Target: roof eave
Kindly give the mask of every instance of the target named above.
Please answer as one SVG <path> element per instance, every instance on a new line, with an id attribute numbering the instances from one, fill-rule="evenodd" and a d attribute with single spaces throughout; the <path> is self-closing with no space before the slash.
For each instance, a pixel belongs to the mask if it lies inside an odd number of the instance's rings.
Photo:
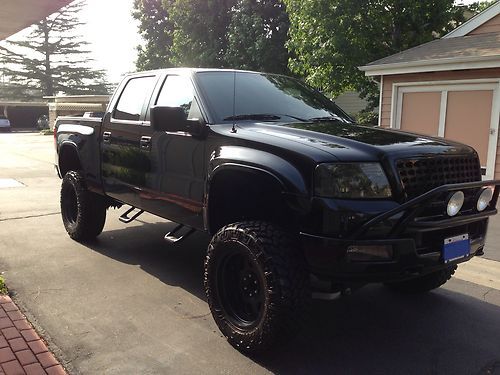
<path id="1" fill-rule="evenodd" d="M 428 72 L 456 70 L 477 69 L 496 68 L 500 68 L 500 55 L 496 55 L 492 56 L 471 57 L 457 58 L 453 58 L 426 60 L 422 60 L 411 62 L 402 62 L 386 64 L 368 65 L 359 67 L 360 70 L 365 72 L 365 76 L 375 76 L 401 74 Z"/>

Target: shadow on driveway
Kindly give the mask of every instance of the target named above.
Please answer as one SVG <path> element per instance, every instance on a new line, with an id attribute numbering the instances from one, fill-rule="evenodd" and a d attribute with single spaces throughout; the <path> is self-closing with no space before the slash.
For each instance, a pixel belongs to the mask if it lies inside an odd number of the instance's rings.
<path id="1" fill-rule="evenodd" d="M 296 340 L 266 355 L 251 359 L 276 374 L 436 374 L 498 374 L 500 370 L 500 307 L 471 297 L 442 288 L 426 295 L 406 296 L 395 294 L 378 285 L 370 285 L 349 296 L 330 301 L 313 300 L 311 317 Z M 198 232 L 180 244 L 165 244 L 162 236 L 175 225 L 171 223 L 157 223 L 104 232 L 95 243 L 87 245 L 93 250 L 121 262 L 137 265 L 169 286 L 178 286 L 200 299 L 205 300 L 203 288 L 203 264 L 205 252 L 209 237 Z"/>
<path id="2" fill-rule="evenodd" d="M 180 287 L 202 300 L 206 300 L 203 285 L 203 262 L 210 237 L 198 231 L 180 243 L 176 244 L 167 243 L 163 238 L 166 233 L 174 228 L 178 224 L 172 223 L 146 223 L 139 220 L 135 220 L 145 225 L 127 227 L 123 229 L 105 231 L 93 242 L 84 245 L 101 254 L 126 264 L 139 265 L 142 269 L 155 277 L 167 285 Z"/>

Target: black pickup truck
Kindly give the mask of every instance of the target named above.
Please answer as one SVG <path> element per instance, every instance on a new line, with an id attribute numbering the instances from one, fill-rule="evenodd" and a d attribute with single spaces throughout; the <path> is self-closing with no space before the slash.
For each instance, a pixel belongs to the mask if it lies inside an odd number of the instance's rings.
<path id="1" fill-rule="evenodd" d="M 164 238 L 170 242 L 179 241 L 195 231 L 204 231 L 213 236 L 207 250 L 204 285 L 212 314 L 217 324 L 232 345 L 245 352 L 261 351 L 277 340 L 292 336 L 299 328 L 314 290 L 332 293 L 379 281 L 395 291 L 407 293 L 425 292 L 443 285 L 453 274 L 458 264 L 483 253 L 489 216 L 495 215 L 500 181 L 482 181 L 478 154 L 470 147 L 446 140 L 375 127 L 359 126 L 329 99 L 298 80 L 284 76 L 254 72 L 210 69 L 168 69 L 130 74 L 116 89 L 103 118 L 61 117 L 55 123 L 56 167 L 62 180 L 61 197 L 62 220 L 69 235 L 77 241 L 89 241 L 102 232 L 108 207 L 131 206 L 119 219 L 128 223 L 144 211 L 180 224 Z"/>

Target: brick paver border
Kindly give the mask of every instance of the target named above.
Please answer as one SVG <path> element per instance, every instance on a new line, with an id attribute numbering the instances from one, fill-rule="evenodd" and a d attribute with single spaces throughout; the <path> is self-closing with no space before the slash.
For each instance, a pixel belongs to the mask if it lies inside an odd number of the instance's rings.
<path id="1" fill-rule="evenodd" d="M 19 310 L 10 297 L 0 295 L 0 375 L 67 375 L 65 370 L 49 350 L 44 342 L 38 335 L 24 316 Z"/>

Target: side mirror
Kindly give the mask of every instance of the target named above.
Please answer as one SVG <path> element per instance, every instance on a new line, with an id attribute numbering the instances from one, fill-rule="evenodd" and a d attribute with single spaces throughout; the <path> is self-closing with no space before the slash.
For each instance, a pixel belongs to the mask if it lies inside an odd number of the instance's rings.
<path id="1" fill-rule="evenodd" d="M 180 107 L 152 106 L 150 109 L 150 123 L 154 130 L 159 131 L 166 131 L 170 132 L 183 131 L 196 135 L 200 134 L 203 128 L 203 121 L 196 119 L 187 120 L 185 111 Z"/>

